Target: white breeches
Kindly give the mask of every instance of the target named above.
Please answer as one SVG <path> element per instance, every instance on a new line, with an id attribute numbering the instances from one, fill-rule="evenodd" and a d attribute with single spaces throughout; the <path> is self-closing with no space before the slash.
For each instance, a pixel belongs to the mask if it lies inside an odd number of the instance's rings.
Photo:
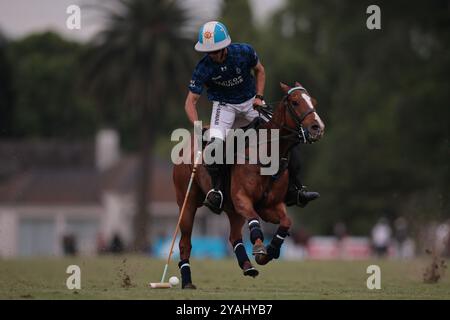
<path id="1" fill-rule="evenodd" d="M 247 125 L 254 119 L 260 115 L 253 107 L 254 98 L 252 98 L 240 104 L 219 103 L 218 101 L 214 101 L 210 124 L 210 139 L 214 138 L 218 138 L 224 141 L 229 129 L 236 129 Z"/>

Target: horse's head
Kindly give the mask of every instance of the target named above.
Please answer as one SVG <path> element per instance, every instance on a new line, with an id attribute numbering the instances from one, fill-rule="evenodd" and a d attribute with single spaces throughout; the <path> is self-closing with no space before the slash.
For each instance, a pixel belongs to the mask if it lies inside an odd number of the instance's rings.
<path id="1" fill-rule="evenodd" d="M 291 87 L 282 83 L 279 84 L 286 95 L 283 101 L 286 111 L 286 125 L 292 129 L 297 131 L 307 142 L 312 143 L 320 140 L 324 133 L 325 126 L 316 111 L 315 107 L 317 103 L 314 98 L 310 97 L 306 90 L 300 83 L 296 82 L 295 87 Z"/>

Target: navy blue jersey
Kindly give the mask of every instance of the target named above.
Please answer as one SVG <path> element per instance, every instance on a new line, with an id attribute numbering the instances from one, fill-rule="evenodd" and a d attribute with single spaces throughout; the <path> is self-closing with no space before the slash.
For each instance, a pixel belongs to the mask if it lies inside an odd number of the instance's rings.
<path id="1" fill-rule="evenodd" d="M 256 94 L 255 80 L 251 72 L 258 62 L 258 58 L 256 52 L 250 45 L 242 43 L 233 43 L 227 47 L 228 52 L 225 61 L 221 64 L 215 63 L 207 54 L 202 58 L 195 68 L 189 87 L 189 91 L 201 95 L 204 85 L 207 89 L 208 100 L 237 104 L 248 100 Z"/>

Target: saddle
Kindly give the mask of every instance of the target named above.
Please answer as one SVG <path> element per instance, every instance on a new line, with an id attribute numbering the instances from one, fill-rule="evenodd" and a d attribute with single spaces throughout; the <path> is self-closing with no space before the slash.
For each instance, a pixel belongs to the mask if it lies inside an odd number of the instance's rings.
<path id="1" fill-rule="evenodd" d="M 256 130 L 262 125 L 265 123 L 264 119 L 263 119 L 260 117 L 256 117 L 256 118 L 252 120 L 249 124 L 240 128 L 241 129 L 245 132 L 246 131 L 250 129 L 256 129 Z"/>

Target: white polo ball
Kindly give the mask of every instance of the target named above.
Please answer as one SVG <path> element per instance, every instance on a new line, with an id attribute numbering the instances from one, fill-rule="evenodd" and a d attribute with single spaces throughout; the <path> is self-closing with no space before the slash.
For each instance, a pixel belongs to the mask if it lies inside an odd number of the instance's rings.
<path id="1" fill-rule="evenodd" d="M 175 286 L 179 284 L 179 280 L 176 276 L 172 276 L 171 278 L 170 276 L 169 283 L 173 286 Z"/>

